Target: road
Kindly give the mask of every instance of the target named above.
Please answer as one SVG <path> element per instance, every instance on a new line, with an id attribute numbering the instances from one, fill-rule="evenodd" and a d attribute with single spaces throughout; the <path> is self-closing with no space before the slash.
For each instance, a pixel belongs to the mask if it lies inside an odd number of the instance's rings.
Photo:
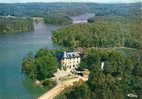
<path id="1" fill-rule="evenodd" d="M 38 98 L 39 99 L 54 99 L 54 97 L 55 97 L 61 93 L 64 89 L 68 87 L 73 86 L 74 82 L 78 82 L 80 80 L 87 81 L 88 79 L 88 77 L 83 77 L 79 76 L 78 78 L 74 78 L 63 82 L 57 85 L 53 88 Z"/>

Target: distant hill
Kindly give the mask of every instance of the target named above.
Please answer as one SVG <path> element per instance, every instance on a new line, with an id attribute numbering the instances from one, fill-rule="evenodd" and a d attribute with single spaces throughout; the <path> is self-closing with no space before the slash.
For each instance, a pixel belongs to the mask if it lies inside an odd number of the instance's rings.
<path id="1" fill-rule="evenodd" d="M 73 16 L 74 16 L 89 12 L 90 13 L 96 13 L 96 16 L 116 15 L 121 16 L 127 16 L 140 14 L 141 8 L 141 3 L 122 4 L 105 4 L 87 3 L 20 3 L 10 4 L 0 3 L 0 16 L 5 16 L 9 15 L 14 16 L 46 16 L 52 13 L 53 14 L 58 13 L 62 13 L 66 15 Z"/>

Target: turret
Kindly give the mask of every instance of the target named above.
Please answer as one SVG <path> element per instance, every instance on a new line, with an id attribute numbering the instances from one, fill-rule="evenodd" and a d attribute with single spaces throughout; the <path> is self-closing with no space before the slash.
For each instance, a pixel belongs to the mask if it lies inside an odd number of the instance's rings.
<path id="1" fill-rule="evenodd" d="M 68 57 L 67 56 L 67 54 L 65 50 L 64 52 L 64 58 Z"/>

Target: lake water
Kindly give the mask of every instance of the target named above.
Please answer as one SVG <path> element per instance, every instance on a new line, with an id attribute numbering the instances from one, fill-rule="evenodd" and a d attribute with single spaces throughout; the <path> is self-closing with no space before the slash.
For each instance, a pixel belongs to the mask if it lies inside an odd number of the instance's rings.
<path id="1" fill-rule="evenodd" d="M 35 52 L 41 48 L 47 48 L 51 49 L 56 47 L 53 43 L 51 39 L 52 35 L 51 31 L 55 30 L 55 29 L 59 27 L 51 25 L 46 25 L 43 23 L 38 23 L 40 24 L 35 24 L 35 31 L 33 32 L 20 33 L 12 34 L 8 34 L 0 35 L 0 99 L 35 99 L 35 96 L 37 96 L 41 93 L 45 91 L 33 85 L 31 81 L 27 80 L 25 80 L 26 76 L 25 78 L 22 72 L 21 74 L 21 64 L 22 60 L 26 55 L 29 51 Z"/>

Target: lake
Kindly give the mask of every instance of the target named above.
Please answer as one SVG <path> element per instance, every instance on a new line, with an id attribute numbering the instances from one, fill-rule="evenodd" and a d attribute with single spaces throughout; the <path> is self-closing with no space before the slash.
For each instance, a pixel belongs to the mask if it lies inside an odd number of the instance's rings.
<path id="1" fill-rule="evenodd" d="M 0 37 L 0 99 L 36 99 L 34 98 L 45 91 L 40 88 L 39 88 L 33 85 L 31 81 L 26 79 L 25 75 L 21 72 L 21 66 L 22 60 L 26 55 L 28 53 L 32 51 L 34 53 L 41 48 L 47 48 L 51 49 L 57 47 L 53 43 L 51 38 L 52 36 L 51 30 L 52 31 L 56 29 L 60 27 L 58 27 L 53 25 L 47 25 L 41 22 L 37 24 L 34 24 L 35 30 L 34 32 L 19 33 L 11 34 L 1 34 Z"/>

